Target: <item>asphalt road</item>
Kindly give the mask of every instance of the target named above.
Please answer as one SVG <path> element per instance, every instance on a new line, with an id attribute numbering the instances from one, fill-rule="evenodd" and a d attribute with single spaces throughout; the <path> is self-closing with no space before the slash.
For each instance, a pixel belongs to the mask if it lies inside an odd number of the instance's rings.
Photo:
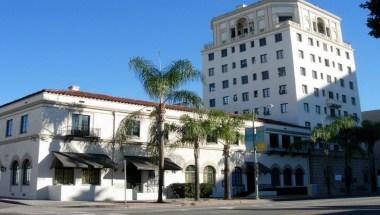
<path id="1" fill-rule="evenodd" d="M 148 214 L 157 215 L 170 215 L 175 214 L 188 215 L 192 214 L 197 215 L 212 214 L 216 214 L 220 215 L 224 214 L 241 215 L 263 214 L 264 215 L 312 215 L 317 214 L 346 215 L 380 215 L 380 197 L 372 197 L 366 198 L 362 197 L 360 198 L 349 198 L 331 199 L 313 200 L 291 201 L 272 201 L 260 204 L 248 205 L 225 206 L 221 205 L 217 206 L 193 206 L 169 208 L 144 208 L 134 209 L 119 207 L 95 208 L 62 208 L 48 207 L 28 206 L 12 205 L 0 203 L 0 214 L 6 214 L 10 215 L 17 214 L 38 214 L 42 215 L 49 214 L 61 214 L 84 215 L 99 215 L 101 214 L 116 215 L 126 214 L 131 215 Z"/>

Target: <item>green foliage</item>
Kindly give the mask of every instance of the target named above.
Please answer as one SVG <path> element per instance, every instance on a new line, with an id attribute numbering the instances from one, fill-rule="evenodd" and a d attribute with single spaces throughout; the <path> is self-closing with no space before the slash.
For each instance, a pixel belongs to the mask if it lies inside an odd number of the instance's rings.
<path id="1" fill-rule="evenodd" d="M 176 183 L 170 185 L 170 189 L 172 189 L 175 198 L 193 198 L 195 194 L 195 184 L 193 183 Z M 202 198 L 208 198 L 212 195 L 213 187 L 215 185 L 211 184 L 203 183 L 201 184 L 200 185 L 200 191 L 201 189 L 200 196 Z"/>
<path id="2" fill-rule="evenodd" d="M 369 0 L 359 6 L 363 7 L 361 8 L 368 9 L 370 12 L 369 16 L 368 14 L 367 22 L 367 26 L 371 29 L 369 33 L 369 35 L 373 36 L 375 38 L 380 38 L 380 0 Z"/>

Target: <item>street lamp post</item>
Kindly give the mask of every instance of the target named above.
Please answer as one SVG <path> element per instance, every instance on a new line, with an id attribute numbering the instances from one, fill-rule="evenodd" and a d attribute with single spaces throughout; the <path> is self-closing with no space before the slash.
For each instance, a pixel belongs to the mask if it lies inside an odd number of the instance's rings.
<path id="1" fill-rule="evenodd" d="M 255 182 L 255 199 L 258 200 L 260 199 L 259 190 L 259 167 L 257 151 L 257 145 L 255 142 L 255 137 L 256 133 L 255 126 L 256 115 L 255 111 L 253 111 L 252 118 L 252 139 L 254 156 L 254 160 Z M 274 107 L 274 106 L 275 105 L 271 104 L 267 106 L 263 106 L 263 108 L 267 108 L 270 109 Z"/>

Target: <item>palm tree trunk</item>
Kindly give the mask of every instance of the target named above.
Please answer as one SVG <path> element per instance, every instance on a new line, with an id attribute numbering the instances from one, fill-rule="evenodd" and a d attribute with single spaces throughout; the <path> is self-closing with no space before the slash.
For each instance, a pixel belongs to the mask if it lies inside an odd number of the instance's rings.
<path id="1" fill-rule="evenodd" d="M 195 201 L 198 201 L 200 198 L 200 191 L 199 174 L 199 145 L 197 141 L 194 146 L 194 152 L 195 170 L 195 184 L 194 189 L 195 187 L 195 193 L 194 197 Z"/>
<path id="2" fill-rule="evenodd" d="M 159 178 L 158 197 L 157 202 L 159 203 L 163 202 L 163 197 L 164 177 L 164 152 L 164 125 L 165 109 L 165 105 L 161 99 L 158 109 L 158 123 L 159 143 Z"/>
<path id="3" fill-rule="evenodd" d="M 229 151 L 230 147 L 227 143 L 226 145 L 225 143 L 223 151 L 224 161 L 224 199 L 227 200 L 231 198 L 230 195 L 229 177 Z"/>
<path id="4" fill-rule="evenodd" d="M 375 160 L 374 155 L 374 146 L 375 144 L 373 142 L 368 144 L 368 154 L 369 164 L 370 178 L 371 192 L 373 192 L 373 193 L 377 191 L 377 186 L 376 181 L 377 183 L 376 174 Z"/>
<path id="5" fill-rule="evenodd" d="M 325 153 L 326 159 L 325 176 L 325 180 L 327 181 L 325 181 L 327 188 L 327 194 L 330 195 L 331 195 L 331 185 L 330 172 L 329 155 L 328 148 L 326 152 Z"/>
<path id="6" fill-rule="evenodd" d="M 345 181 L 346 193 L 348 196 L 351 192 L 352 175 L 351 170 L 350 162 L 351 158 L 350 146 L 347 145 L 345 148 Z M 345 143 L 348 144 L 350 143 Z"/>

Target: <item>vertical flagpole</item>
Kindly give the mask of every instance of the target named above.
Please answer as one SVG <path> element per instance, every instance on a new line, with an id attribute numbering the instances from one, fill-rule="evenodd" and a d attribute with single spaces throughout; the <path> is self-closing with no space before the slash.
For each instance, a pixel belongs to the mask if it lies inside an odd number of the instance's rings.
<path id="1" fill-rule="evenodd" d="M 127 167 L 126 163 L 126 159 L 124 159 L 124 202 L 126 205 L 127 201 L 127 179 L 126 174 L 127 174 L 126 170 L 127 171 L 126 167 Z"/>
<path id="2" fill-rule="evenodd" d="M 255 196 L 258 201 L 259 197 L 259 168 L 257 156 L 257 144 L 255 142 L 255 122 L 256 114 L 257 113 L 253 112 L 252 127 L 253 130 L 252 139 L 254 150 L 254 159 L 255 165 L 254 163 L 255 171 L 255 191 L 256 196 Z"/>

